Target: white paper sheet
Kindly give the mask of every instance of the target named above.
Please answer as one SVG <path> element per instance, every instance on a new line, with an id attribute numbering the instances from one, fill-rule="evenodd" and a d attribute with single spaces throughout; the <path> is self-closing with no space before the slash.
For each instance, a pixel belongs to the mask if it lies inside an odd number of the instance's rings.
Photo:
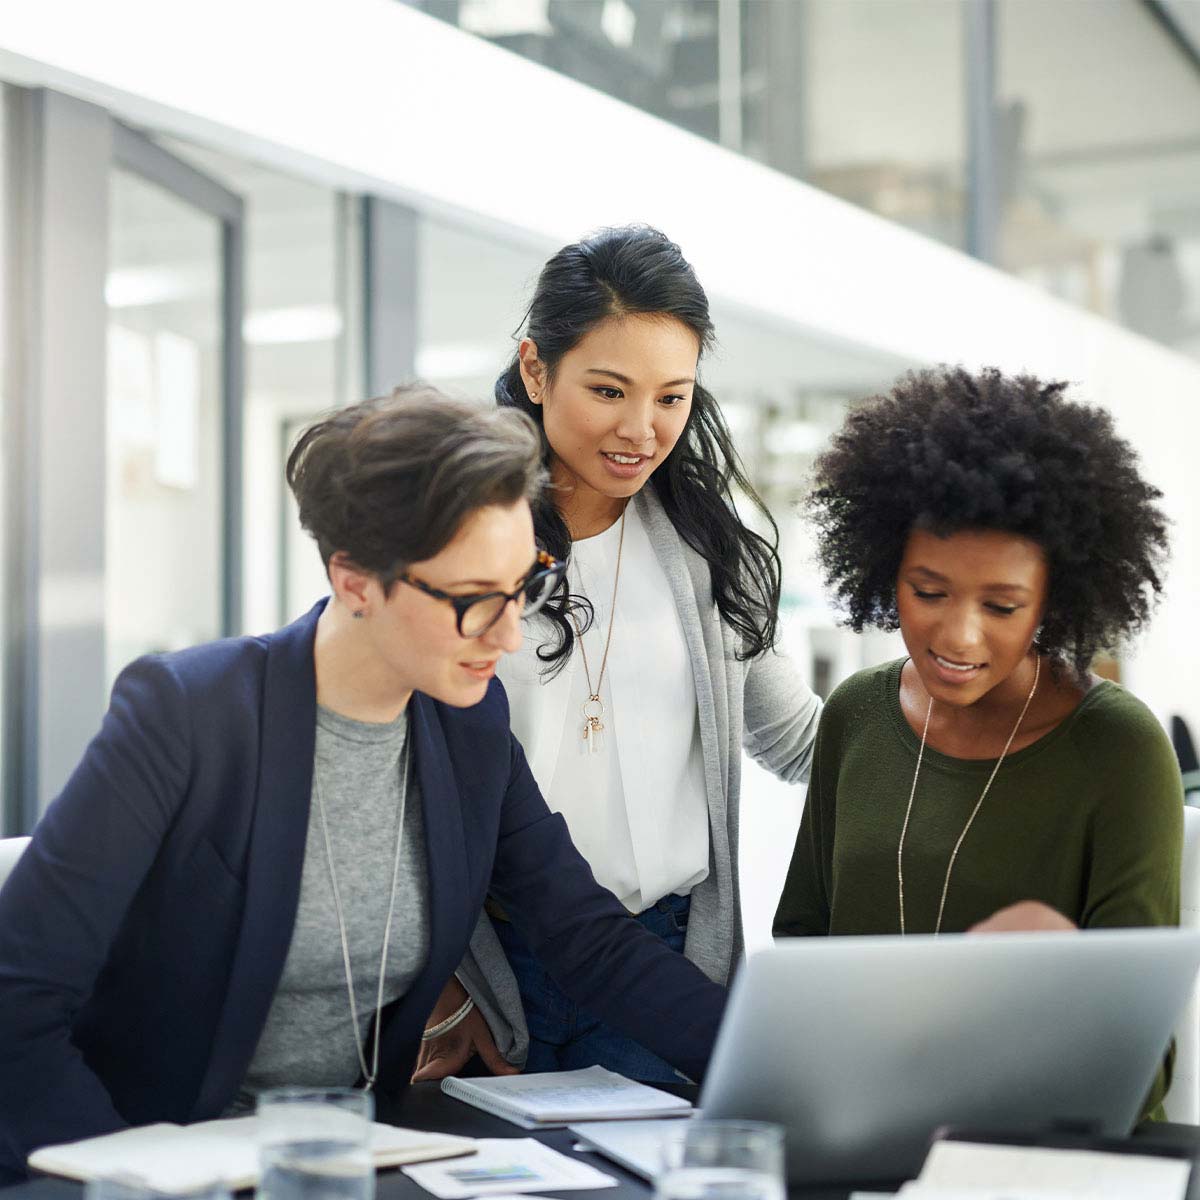
<path id="1" fill-rule="evenodd" d="M 258 1136 L 257 1117 L 245 1116 L 183 1126 L 164 1123 L 135 1127 L 81 1141 L 44 1147 L 34 1152 L 28 1160 L 32 1169 L 83 1181 L 110 1175 L 129 1175 L 140 1179 L 159 1191 L 176 1192 L 194 1190 L 219 1180 L 235 1190 L 255 1185 L 258 1178 Z M 377 1167 L 473 1153 L 472 1139 L 376 1124 L 372 1124 L 372 1148 Z"/>
<path id="2" fill-rule="evenodd" d="M 1018 1200 L 1042 1200 L 1039 1192 L 1076 1200 L 1184 1200 L 1192 1165 L 1186 1160 L 1144 1155 L 941 1141 L 932 1146 L 918 1180 L 898 1193 L 905 1200 L 941 1199 L 941 1195 L 923 1190 L 933 1187 L 966 1191 L 978 1200 L 989 1200 L 998 1194 Z"/>
<path id="3" fill-rule="evenodd" d="M 498 1197 L 518 1193 L 606 1188 L 616 1186 L 617 1180 L 589 1165 L 559 1153 L 533 1139 L 518 1138 L 476 1139 L 476 1154 L 464 1160 L 404 1167 L 403 1171 L 420 1186 L 442 1200 L 467 1200 L 472 1197 Z"/>

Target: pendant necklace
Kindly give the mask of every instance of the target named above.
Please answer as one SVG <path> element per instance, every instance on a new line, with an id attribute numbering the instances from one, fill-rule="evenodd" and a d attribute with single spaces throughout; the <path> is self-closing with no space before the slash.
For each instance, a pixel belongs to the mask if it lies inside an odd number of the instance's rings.
<path id="1" fill-rule="evenodd" d="M 582 657 L 587 684 L 588 696 L 581 709 L 584 720 L 582 736 L 589 753 L 597 753 L 602 745 L 604 706 L 600 696 L 612 636 L 622 553 L 626 511 L 622 509 L 612 596 L 609 613 L 609 623 L 599 673 L 593 684 L 582 632 L 574 613 L 570 615 Z"/>
<path id="2" fill-rule="evenodd" d="M 1035 673 L 1032 687 L 1003 750 L 990 775 L 979 798 L 953 848 L 946 871 L 933 936 L 940 934 L 945 903 L 951 876 L 959 850 L 965 839 L 1019 730 L 1037 689 L 1040 676 L 1040 656 L 1035 655 Z M 902 936 L 906 934 L 903 867 L 903 850 L 928 732 L 933 706 L 933 700 L 931 695 L 926 716 L 913 780 L 900 837 L 897 855 L 897 865 L 900 931 Z"/>
<path id="3" fill-rule="evenodd" d="M 407 797 L 407 778 L 397 818 L 397 829 L 387 916 L 384 930 L 377 989 L 372 1058 L 369 1069 L 360 1039 L 358 1008 L 354 988 L 347 929 L 336 874 L 324 802 L 318 772 L 314 766 L 314 783 L 340 940 L 354 1042 L 364 1081 L 363 1090 L 371 1093 L 378 1077 L 380 1048 L 380 1014 L 383 1004 L 387 957 L 393 918 L 403 834 L 405 804 Z M 406 742 L 401 758 L 400 770 L 406 778 L 408 766 L 408 746 Z"/>

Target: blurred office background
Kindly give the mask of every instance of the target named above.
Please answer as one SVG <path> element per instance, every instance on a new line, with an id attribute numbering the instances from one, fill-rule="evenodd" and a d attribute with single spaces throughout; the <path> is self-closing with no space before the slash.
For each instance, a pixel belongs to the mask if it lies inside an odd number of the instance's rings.
<path id="1" fill-rule="evenodd" d="M 680 242 L 710 292 L 721 345 L 703 370 L 782 529 L 787 643 L 823 694 L 857 667 L 897 654 L 895 638 L 847 634 L 825 601 L 797 507 L 812 459 L 851 404 L 911 366 L 954 361 L 1068 377 L 1080 396 L 1111 407 L 1163 492 L 1176 529 L 1168 596 L 1150 633 L 1105 663 L 1165 718 L 1180 714 L 1200 729 L 1200 409 L 1200 5 L 1193 0 L 212 0 L 0 1 L 0 378 L 4 632 L 0 703 L 1 835 L 26 831 L 59 788 L 98 724 L 114 674 L 137 654 L 280 625 L 307 608 L 325 587 L 315 550 L 298 529 L 281 474 L 290 439 L 314 414 L 415 377 L 484 400 L 508 355 L 539 265 L 558 246 L 601 224 L 649 220 Z M 761 941 L 781 880 L 803 795 L 751 770 L 744 820 L 748 927 Z"/>

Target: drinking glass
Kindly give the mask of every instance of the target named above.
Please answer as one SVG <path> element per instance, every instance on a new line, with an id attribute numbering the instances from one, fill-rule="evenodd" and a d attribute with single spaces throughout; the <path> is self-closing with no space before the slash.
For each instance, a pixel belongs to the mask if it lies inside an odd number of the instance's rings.
<path id="1" fill-rule="evenodd" d="M 368 1093 L 351 1089 L 276 1088 L 261 1092 L 257 1101 L 260 1179 L 257 1193 L 259 1200 L 373 1200 L 375 1176 L 370 1143 L 374 1098 Z"/>
<path id="2" fill-rule="evenodd" d="M 655 1200 L 785 1200 L 783 1156 L 783 1129 L 777 1125 L 762 1122 L 696 1119 L 687 1123 L 680 1137 L 670 1139 L 664 1147 L 662 1169 L 655 1182 Z"/>

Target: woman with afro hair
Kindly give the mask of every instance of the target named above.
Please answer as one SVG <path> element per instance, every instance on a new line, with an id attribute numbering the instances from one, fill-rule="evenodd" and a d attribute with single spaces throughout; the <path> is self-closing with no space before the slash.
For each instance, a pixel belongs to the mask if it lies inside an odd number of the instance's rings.
<path id="1" fill-rule="evenodd" d="M 1093 656 L 1143 626 L 1158 592 L 1168 537 L 1157 490 L 1140 477 L 1133 448 L 1116 434 L 1107 413 L 1066 399 L 1065 384 L 946 368 L 907 375 L 889 393 L 855 408 L 818 463 L 810 503 L 825 580 L 855 628 L 900 629 L 908 657 L 854 674 L 831 695 L 820 720 L 808 799 L 773 927 L 776 935 L 932 933 L 981 929 L 1177 925 L 1182 831 L 1182 784 L 1168 738 L 1146 706 L 1123 688 L 1089 672 Z M 1156 1106 L 1164 1091 L 1161 1074 L 1147 1105 Z"/>

